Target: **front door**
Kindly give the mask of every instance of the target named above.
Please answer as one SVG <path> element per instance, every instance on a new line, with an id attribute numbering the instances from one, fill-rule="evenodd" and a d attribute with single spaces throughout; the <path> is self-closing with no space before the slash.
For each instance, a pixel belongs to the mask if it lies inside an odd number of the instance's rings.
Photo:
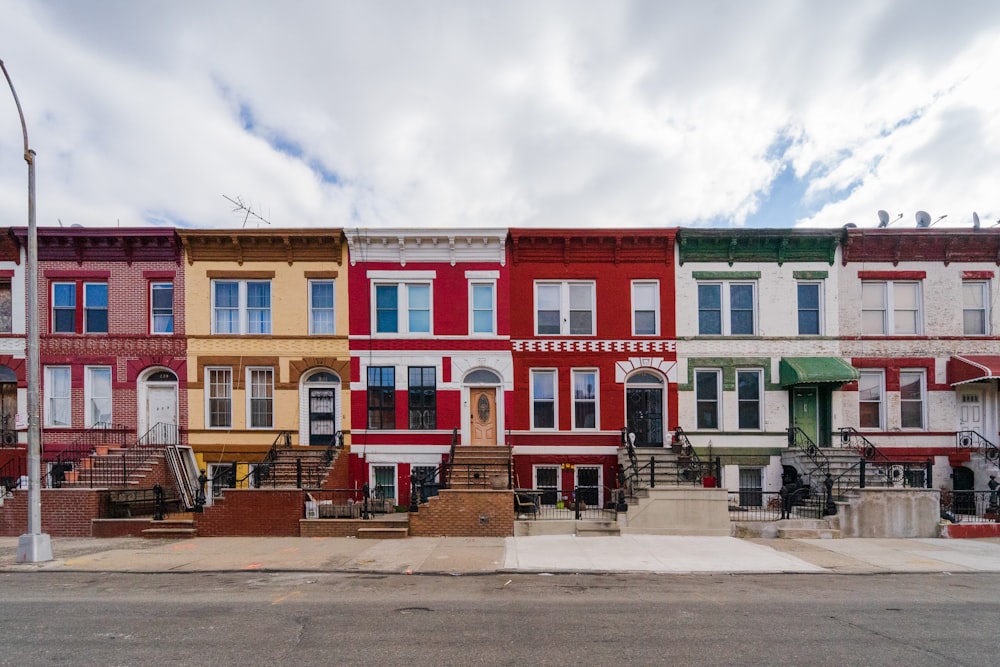
<path id="1" fill-rule="evenodd" d="M 663 446 L 662 423 L 663 402 L 662 397 L 662 390 L 657 388 L 628 388 L 626 393 L 627 423 L 629 430 L 636 435 L 634 446 L 641 447 L 653 446 L 658 447 Z"/>
<path id="2" fill-rule="evenodd" d="M 309 445 L 320 446 L 328 446 L 334 443 L 336 435 L 336 421 L 335 417 L 336 401 L 336 388 L 310 388 L 308 396 L 309 406 Z"/>
<path id="3" fill-rule="evenodd" d="M 952 473 L 954 501 L 953 499 L 952 511 L 958 514 L 976 514 L 976 507 L 974 487 L 975 477 L 974 473 L 971 469 L 963 467 L 954 467 Z"/>
<path id="4" fill-rule="evenodd" d="M 594 508 L 600 508 L 602 499 L 601 476 L 601 468 L 598 466 L 582 466 L 578 465 L 575 467 L 576 477 L 576 481 L 577 499 L 583 500 L 587 507 Z"/>
<path id="5" fill-rule="evenodd" d="M 490 446 L 497 445 L 496 388 L 471 388 L 470 395 L 471 446 Z"/>
<path id="6" fill-rule="evenodd" d="M 177 444 L 176 432 L 177 428 L 177 393 L 175 385 L 147 385 L 147 419 L 146 423 L 149 434 L 149 444 Z"/>
<path id="7" fill-rule="evenodd" d="M 818 431 L 818 391 L 816 387 L 793 387 L 793 406 L 792 425 L 802 430 L 814 444 L 819 444 Z"/>
<path id="8" fill-rule="evenodd" d="M 983 403 L 983 393 L 981 388 L 975 387 L 962 387 L 957 392 L 957 396 L 959 412 L 959 421 L 958 430 L 963 431 L 974 431 L 981 435 L 985 435 Z"/>

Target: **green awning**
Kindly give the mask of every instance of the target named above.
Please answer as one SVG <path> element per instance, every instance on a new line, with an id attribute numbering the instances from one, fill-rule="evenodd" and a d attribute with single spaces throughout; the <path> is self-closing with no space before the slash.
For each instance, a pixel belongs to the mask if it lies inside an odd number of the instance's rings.
<path id="1" fill-rule="evenodd" d="M 858 371 L 842 359 L 834 357 L 785 357 L 780 360 L 779 371 L 780 384 L 784 387 L 801 384 L 822 383 L 836 383 L 840 384 L 855 381 L 859 378 Z"/>

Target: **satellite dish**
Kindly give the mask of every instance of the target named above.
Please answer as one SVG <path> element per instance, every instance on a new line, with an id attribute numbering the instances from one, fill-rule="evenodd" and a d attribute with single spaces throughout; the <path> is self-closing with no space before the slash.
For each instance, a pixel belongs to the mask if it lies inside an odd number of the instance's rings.
<path id="1" fill-rule="evenodd" d="M 931 218 L 930 214 L 922 210 L 920 210 L 915 213 L 916 224 L 918 228 L 926 228 L 930 226 L 931 222 Z"/>
<path id="2" fill-rule="evenodd" d="M 882 228 L 886 227 L 889 223 L 889 214 L 884 210 L 878 210 L 877 214 L 879 221 L 878 227 Z"/>
<path id="3" fill-rule="evenodd" d="M 83 228 L 83 225 L 79 223 L 73 223 L 72 225 L 71 223 L 71 228 Z"/>
<path id="4" fill-rule="evenodd" d="M 978 230 L 979 228 L 980 230 L 980 219 L 977 212 L 973 212 L 972 214 L 973 222 L 973 228 Z"/>
<path id="5" fill-rule="evenodd" d="M 845 224 L 843 228 L 846 229 L 854 229 L 858 227 L 855 223 L 850 223 L 850 222 Z"/>

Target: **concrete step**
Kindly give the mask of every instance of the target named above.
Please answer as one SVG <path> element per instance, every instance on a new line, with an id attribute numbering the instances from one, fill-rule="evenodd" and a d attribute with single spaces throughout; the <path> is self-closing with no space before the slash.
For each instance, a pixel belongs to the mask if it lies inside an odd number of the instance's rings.
<path id="1" fill-rule="evenodd" d="M 372 528 L 359 528 L 357 531 L 357 539 L 403 539 L 408 537 L 408 528 L 370 527 Z"/>
<path id="2" fill-rule="evenodd" d="M 152 538 L 156 538 L 185 539 L 197 536 L 197 529 L 193 520 L 187 519 L 168 519 L 161 521 L 150 521 L 150 528 L 144 529 L 142 532 L 143 537 Z"/>
<path id="3" fill-rule="evenodd" d="M 842 533 L 839 529 L 831 527 L 827 521 L 816 519 L 786 519 L 777 522 L 777 537 L 785 539 L 839 539 Z"/>
<path id="4" fill-rule="evenodd" d="M 608 521 L 575 521 L 575 534 L 579 537 L 621 536 L 620 528 L 616 522 Z"/>

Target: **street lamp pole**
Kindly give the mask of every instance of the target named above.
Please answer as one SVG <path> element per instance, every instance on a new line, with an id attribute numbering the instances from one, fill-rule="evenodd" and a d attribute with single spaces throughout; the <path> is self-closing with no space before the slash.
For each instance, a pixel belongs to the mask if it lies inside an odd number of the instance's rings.
<path id="1" fill-rule="evenodd" d="M 23 112 L 13 84 L 4 64 L 0 59 L 0 67 L 12 92 L 21 123 L 24 146 L 24 158 L 28 166 L 28 251 L 25 269 L 27 274 L 26 315 L 27 327 L 26 331 L 28 440 L 28 533 L 19 537 L 16 559 L 19 563 L 48 561 L 53 559 L 49 535 L 41 533 L 41 471 L 40 402 L 39 398 L 40 372 L 37 255 L 37 237 L 35 203 L 35 152 L 29 148 L 28 136 Z"/>

